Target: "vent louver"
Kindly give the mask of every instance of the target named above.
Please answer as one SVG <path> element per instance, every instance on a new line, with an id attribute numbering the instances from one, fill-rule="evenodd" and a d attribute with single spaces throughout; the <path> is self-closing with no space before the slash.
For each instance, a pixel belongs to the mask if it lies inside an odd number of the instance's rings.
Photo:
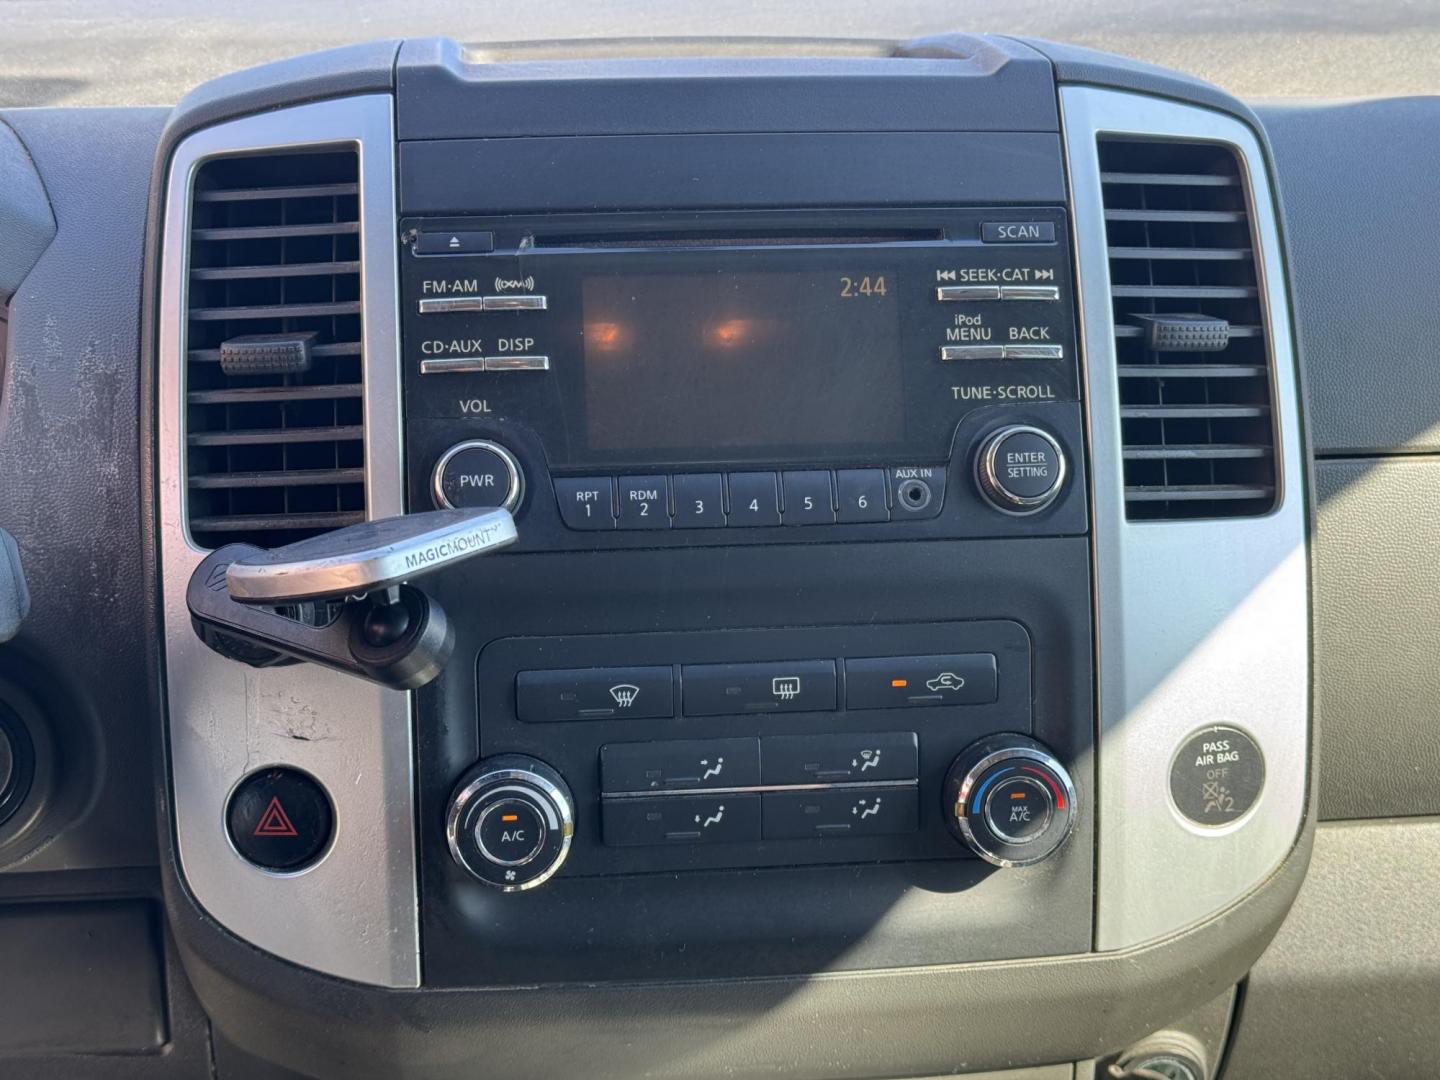
<path id="1" fill-rule="evenodd" d="M 1263 301 L 1259 288 L 1244 177 L 1235 151 L 1222 144 L 1101 138 L 1099 148 L 1115 321 L 1127 518 L 1134 520 L 1244 517 L 1265 514 L 1274 506 L 1276 483 L 1271 387 Z"/>
<path id="2" fill-rule="evenodd" d="M 203 165 L 196 174 L 191 205 L 186 381 L 188 521 L 193 541 L 206 548 L 240 540 L 270 547 L 364 520 L 366 502 L 363 441 L 358 155 L 352 150 L 225 157 Z"/>

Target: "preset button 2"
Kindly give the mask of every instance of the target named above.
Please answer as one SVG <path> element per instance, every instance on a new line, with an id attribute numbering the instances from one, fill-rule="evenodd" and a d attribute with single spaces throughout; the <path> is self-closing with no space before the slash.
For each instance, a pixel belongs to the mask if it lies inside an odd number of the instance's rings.
<path id="1" fill-rule="evenodd" d="M 619 507 L 618 523 L 621 529 L 668 529 L 670 525 L 668 506 L 668 478 L 663 475 L 620 477 L 618 489 Z"/>

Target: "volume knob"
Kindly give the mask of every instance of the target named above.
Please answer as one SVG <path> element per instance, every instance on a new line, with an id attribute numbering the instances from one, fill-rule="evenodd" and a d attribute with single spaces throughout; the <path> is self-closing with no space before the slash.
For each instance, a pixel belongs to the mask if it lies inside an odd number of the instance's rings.
<path id="1" fill-rule="evenodd" d="M 543 762 L 521 755 L 503 755 L 480 762 L 458 785 L 447 815 L 446 838 L 454 860 L 481 882 L 506 892 L 519 892 L 540 886 L 557 872 L 569 853 L 574 827 L 573 803 L 567 786 L 559 774 Z"/>

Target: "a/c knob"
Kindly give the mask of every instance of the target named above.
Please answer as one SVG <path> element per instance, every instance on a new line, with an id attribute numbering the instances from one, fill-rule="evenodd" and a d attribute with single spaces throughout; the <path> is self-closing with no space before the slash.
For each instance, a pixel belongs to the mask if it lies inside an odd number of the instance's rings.
<path id="1" fill-rule="evenodd" d="M 482 761 L 461 780 L 452 799 L 446 821 L 447 843 L 455 860 L 481 882 L 506 892 L 520 892 L 539 886 L 555 874 L 568 856 L 574 829 L 573 803 L 567 785 L 557 772 L 536 759 L 520 755 L 502 755 Z"/>

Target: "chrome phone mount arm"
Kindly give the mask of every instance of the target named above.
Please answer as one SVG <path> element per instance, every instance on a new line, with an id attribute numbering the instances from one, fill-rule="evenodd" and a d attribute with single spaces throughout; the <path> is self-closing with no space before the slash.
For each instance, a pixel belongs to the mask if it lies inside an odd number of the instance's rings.
<path id="1" fill-rule="evenodd" d="M 303 661 L 319 664 L 395 689 L 414 689 L 437 677 L 454 645 L 453 629 L 437 602 L 414 585 L 417 579 L 515 543 L 517 533 L 510 513 L 503 509 L 437 511 L 365 522 L 268 551 L 249 544 L 230 544 L 213 551 L 193 572 L 187 590 L 187 604 L 198 636 L 212 649 L 234 660 L 259 667 Z"/>

